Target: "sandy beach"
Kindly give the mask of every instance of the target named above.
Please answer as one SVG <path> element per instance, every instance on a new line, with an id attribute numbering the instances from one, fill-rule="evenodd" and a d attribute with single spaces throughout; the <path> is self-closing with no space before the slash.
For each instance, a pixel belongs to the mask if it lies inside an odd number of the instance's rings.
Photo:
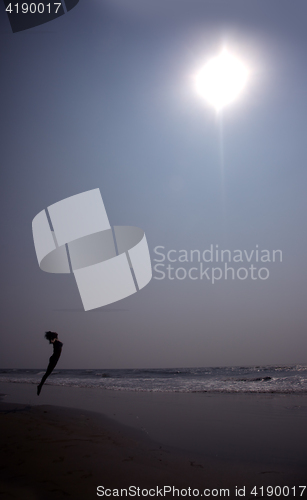
<path id="1" fill-rule="evenodd" d="M 280 497 L 278 487 L 289 487 L 289 497 L 300 496 L 299 486 L 306 484 L 306 423 L 307 396 L 290 396 L 206 394 L 159 394 L 86 390 L 46 386 L 40 400 L 34 397 L 34 386 L 23 384 L 1 384 L 0 392 L 4 395 L 0 410 L 1 432 L 0 498 L 42 500 L 72 498 L 78 500 L 99 498 L 104 496 L 119 497 L 121 488 L 128 489 L 122 496 L 180 498 L 188 496 L 263 498 L 267 496 L 266 487 L 277 487 L 276 496 Z M 45 403 L 49 399 L 52 404 Z"/>

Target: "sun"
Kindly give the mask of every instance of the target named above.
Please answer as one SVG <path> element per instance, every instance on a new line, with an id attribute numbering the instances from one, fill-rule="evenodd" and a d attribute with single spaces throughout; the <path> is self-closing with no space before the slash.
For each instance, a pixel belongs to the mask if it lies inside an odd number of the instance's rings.
<path id="1" fill-rule="evenodd" d="M 199 71 L 195 78 L 196 88 L 199 94 L 218 111 L 236 99 L 244 89 L 248 80 L 249 72 L 246 66 L 238 59 L 232 55 L 225 49 L 219 55 L 209 60 L 205 66 Z"/>

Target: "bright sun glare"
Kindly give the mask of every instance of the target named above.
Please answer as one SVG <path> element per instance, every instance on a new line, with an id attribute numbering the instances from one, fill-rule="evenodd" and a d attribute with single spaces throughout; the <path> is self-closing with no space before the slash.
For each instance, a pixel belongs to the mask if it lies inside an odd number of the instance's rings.
<path id="1" fill-rule="evenodd" d="M 220 55 L 210 60 L 199 72 L 196 76 L 196 89 L 202 97 L 218 111 L 236 99 L 244 88 L 248 79 L 248 71 L 244 64 L 224 49 Z"/>

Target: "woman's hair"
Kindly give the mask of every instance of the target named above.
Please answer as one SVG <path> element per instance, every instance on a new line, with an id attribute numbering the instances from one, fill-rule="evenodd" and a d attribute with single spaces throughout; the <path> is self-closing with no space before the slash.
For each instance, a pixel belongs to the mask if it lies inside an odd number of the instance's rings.
<path id="1" fill-rule="evenodd" d="M 49 343 L 52 343 L 50 342 L 58 337 L 58 334 L 55 332 L 47 331 L 49 332 L 45 332 L 45 337 L 48 341 L 49 339 Z"/>

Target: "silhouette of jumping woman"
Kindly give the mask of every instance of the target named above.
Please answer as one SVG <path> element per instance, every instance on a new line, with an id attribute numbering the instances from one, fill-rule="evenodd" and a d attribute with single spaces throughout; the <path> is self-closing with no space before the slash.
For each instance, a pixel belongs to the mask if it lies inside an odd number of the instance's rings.
<path id="1" fill-rule="evenodd" d="M 49 360 L 49 363 L 46 372 L 42 378 L 41 382 L 40 383 L 37 387 L 37 395 L 39 395 L 41 391 L 42 387 L 45 382 L 47 378 L 52 372 L 56 365 L 60 357 L 62 349 L 63 343 L 58 340 L 58 333 L 49 331 L 45 333 L 45 338 L 50 341 L 48 342 L 53 345 L 53 353 Z"/>

